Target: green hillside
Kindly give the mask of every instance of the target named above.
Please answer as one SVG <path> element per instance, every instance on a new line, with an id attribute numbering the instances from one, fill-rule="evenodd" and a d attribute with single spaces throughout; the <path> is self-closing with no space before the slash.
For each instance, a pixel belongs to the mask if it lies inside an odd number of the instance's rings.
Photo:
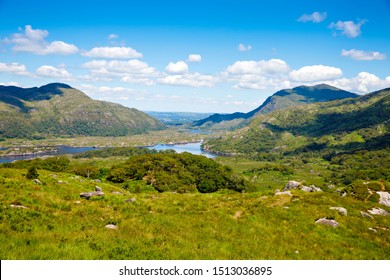
<path id="1" fill-rule="evenodd" d="M 90 98 L 82 92 L 67 85 L 55 83 L 46 85 L 39 88 L 22 88 L 10 86 L 0 86 L 0 137 L 7 138 L 13 138 L 17 137 L 35 139 L 43 138 L 49 136 L 76 136 L 80 135 L 89 136 L 121 136 L 141 133 L 151 130 L 159 129 L 163 127 L 162 123 L 146 114 L 134 109 L 127 108 L 121 105 L 108 102 L 94 100 Z"/>
<path id="2" fill-rule="evenodd" d="M 265 114 L 277 110 L 304 104 L 328 101 L 357 97 L 359 95 L 324 84 L 319 85 L 311 86 L 301 86 L 290 89 L 281 90 L 268 97 L 262 105 L 255 109 L 247 113 L 242 113 L 238 112 L 231 114 L 214 114 L 207 118 L 194 122 L 194 126 L 210 126 L 221 129 L 228 127 L 236 127 L 241 124 L 259 114 Z M 224 123 L 226 124 L 219 124 Z"/>
<path id="3" fill-rule="evenodd" d="M 390 90 L 386 89 L 357 98 L 338 100 L 321 103 L 315 103 L 274 111 L 268 114 L 260 114 L 254 117 L 248 125 L 241 129 L 230 133 L 223 137 L 206 141 L 203 146 L 209 150 L 218 152 L 250 155 L 255 157 L 260 153 L 267 153 L 283 155 L 305 151 L 331 151 L 336 152 L 389 147 L 390 137 L 389 121 L 390 117 Z"/>

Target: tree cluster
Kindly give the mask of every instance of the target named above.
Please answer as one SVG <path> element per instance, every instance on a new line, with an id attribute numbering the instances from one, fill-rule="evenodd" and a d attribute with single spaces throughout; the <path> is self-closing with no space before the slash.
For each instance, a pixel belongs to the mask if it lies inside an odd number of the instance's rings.
<path id="1" fill-rule="evenodd" d="M 241 192 L 251 188 L 251 184 L 241 177 L 233 173 L 231 168 L 220 164 L 203 156 L 194 155 L 189 153 L 183 153 L 181 154 L 156 154 L 136 156 L 123 164 L 112 167 L 107 177 L 108 180 L 117 183 L 123 183 L 129 180 L 133 180 L 138 181 L 143 180 L 160 192 L 171 191 L 175 191 L 181 193 L 198 191 L 202 193 L 208 193 L 217 191 L 221 189 L 228 189 Z"/>

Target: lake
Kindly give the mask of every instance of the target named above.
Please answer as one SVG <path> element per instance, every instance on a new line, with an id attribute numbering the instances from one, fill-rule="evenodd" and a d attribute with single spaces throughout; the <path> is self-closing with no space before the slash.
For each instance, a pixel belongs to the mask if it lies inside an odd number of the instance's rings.
<path id="1" fill-rule="evenodd" d="M 202 143 L 199 142 L 195 143 L 175 144 L 160 144 L 153 146 L 148 147 L 148 148 L 153 149 L 155 149 L 159 151 L 162 150 L 167 150 L 171 149 L 176 151 L 178 153 L 187 152 L 198 155 L 203 155 L 209 158 L 214 158 L 216 155 L 213 154 L 208 152 L 201 149 L 201 144 Z"/>
<path id="2" fill-rule="evenodd" d="M 0 157 L 0 163 L 11 162 L 18 160 L 24 160 L 31 159 L 43 156 L 53 155 L 76 154 L 91 150 L 98 149 L 94 147 L 76 147 L 61 145 L 63 146 L 56 146 L 57 151 L 25 155 L 11 156 L 6 156 Z M 201 142 L 197 143 L 175 144 L 160 144 L 152 146 L 146 148 L 154 149 L 159 150 L 157 151 L 172 149 L 179 153 L 183 152 L 187 152 L 198 155 L 203 155 L 209 158 L 215 157 L 216 156 L 201 149 Z"/>
<path id="3" fill-rule="evenodd" d="M 92 147 L 75 147 L 69 146 L 62 145 L 58 146 L 54 146 L 56 147 L 56 151 L 46 152 L 33 154 L 23 155 L 16 155 L 6 156 L 0 157 L 0 163 L 11 162 L 15 161 L 16 160 L 25 160 L 50 155 L 55 155 L 74 154 L 79 153 L 95 149 L 97 148 Z"/>

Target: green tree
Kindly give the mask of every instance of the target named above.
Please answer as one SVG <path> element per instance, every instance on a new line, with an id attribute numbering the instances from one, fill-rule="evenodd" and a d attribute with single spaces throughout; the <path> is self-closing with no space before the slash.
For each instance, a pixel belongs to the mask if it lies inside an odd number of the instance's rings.
<path id="1" fill-rule="evenodd" d="M 35 166 L 31 166 L 28 170 L 27 175 L 26 173 L 26 178 L 29 179 L 36 179 L 40 176 L 39 175 Z"/>

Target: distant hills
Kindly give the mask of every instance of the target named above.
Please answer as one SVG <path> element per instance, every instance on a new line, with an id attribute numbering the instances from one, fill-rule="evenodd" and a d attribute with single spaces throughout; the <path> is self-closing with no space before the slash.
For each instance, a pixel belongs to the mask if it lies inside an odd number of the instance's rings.
<path id="1" fill-rule="evenodd" d="M 255 109 L 247 113 L 219 114 L 214 114 L 207 118 L 197 121 L 192 124 L 195 126 L 209 126 L 219 127 L 214 125 L 223 122 L 231 122 L 225 125 L 221 124 L 219 126 L 220 128 L 233 127 L 240 125 L 246 120 L 250 119 L 256 115 L 261 114 L 265 114 L 275 110 L 303 104 L 328 101 L 341 99 L 358 97 L 357 94 L 346 91 L 324 84 L 313 86 L 301 86 L 290 89 L 281 90 L 268 97 L 262 105 Z"/>
<path id="2" fill-rule="evenodd" d="M 145 111 L 147 114 L 159 120 L 163 123 L 169 125 L 177 125 L 190 124 L 195 121 L 209 117 L 212 113 L 206 113 L 184 112 L 163 112 L 149 111 Z"/>
<path id="3" fill-rule="evenodd" d="M 234 154 L 257 155 L 264 153 L 270 153 L 289 154 L 297 152 L 324 151 L 328 150 L 333 152 L 358 150 L 363 149 L 381 149 L 390 147 L 390 89 L 385 89 L 359 97 L 318 103 L 313 103 L 272 111 L 267 114 L 258 114 L 253 117 L 249 124 L 222 137 L 206 141 L 203 146 L 208 150 L 216 152 Z"/>
<path id="4" fill-rule="evenodd" d="M 121 136 L 142 133 L 151 130 L 161 129 L 165 126 L 159 121 L 148 115 L 135 109 L 131 109 L 118 104 L 102 101 L 93 100 L 82 92 L 68 85 L 59 83 L 53 83 L 41 87 L 23 88 L 12 86 L 0 86 L 0 137 L 7 138 L 11 138 L 18 137 L 23 138 L 38 139 L 49 136 L 75 136 L 79 135 L 88 136 Z"/>

